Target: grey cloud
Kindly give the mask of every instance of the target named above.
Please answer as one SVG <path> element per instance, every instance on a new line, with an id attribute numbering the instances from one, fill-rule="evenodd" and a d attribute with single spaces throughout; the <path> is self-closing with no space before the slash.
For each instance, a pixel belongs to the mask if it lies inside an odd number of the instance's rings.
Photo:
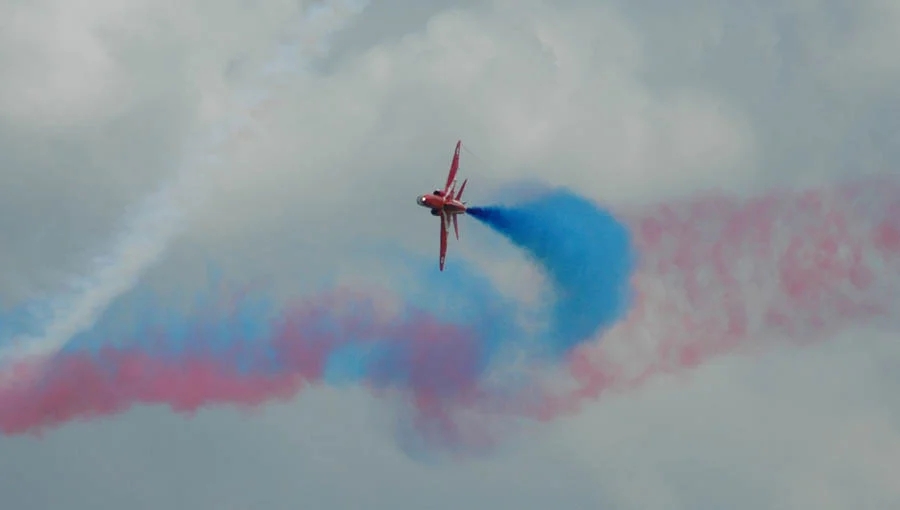
<path id="1" fill-rule="evenodd" d="M 898 12 L 881 2 L 680 2 L 605 3 L 575 0 L 555 3 L 377 2 L 332 43 L 329 57 L 289 79 L 277 95 L 280 102 L 255 121 L 252 136 L 230 146 L 216 175 L 212 202 L 145 281 L 170 286 L 198 279 L 198 261 L 211 256 L 235 275 L 274 275 L 289 288 L 331 271 L 364 274 L 375 262 L 348 249 L 361 239 L 391 243 L 433 257 L 435 231 L 431 217 L 415 211 L 412 197 L 443 179 L 454 141 L 461 137 L 480 158 L 463 154 L 473 202 L 488 195 L 492 186 L 514 177 L 544 177 L 607 199 L 644 201 L 705 186 L 744 187 L 890 169 L 897 165 L 898 68 L 893 55 Z M 4 438 L 0 444 L 0 484 L 5 508 L 319 508 L 375 507 L 398 508 L 743 508 L 894 507 L 899 495 L 883 474 L 896 472 L 898 380 L 888 368 L 898 354 L 885 334 L 861 328 L 822 347 L 718 360 L 682 379 L 661 379 L 638 392 L 606 397 L 579 415 L 510 440 L 505 451 L 481 460 L 435 467 L 416 464 L 397 449 L 379 403 L 350 391 L 312 390 L 289 404 L 274 404 L 253 415 L 213 408 L 192 419 L 158 409 L 139 409 L 108 420 L 68 425 L 41 438 Z M 119 16 L 85 16 L 83 25 L 99 24 L 125 84 L 103 104 L 69 117 L 28 116 L 14 108 L 0 111 L 0 297 L 13 300 L 34 290 L 48 291 L 96 252 L 127 210 L 171 175 L 235 84 L 285 32 L 285 22 L 298 5 L 282 1 L 261 12 L 241 2 L 188 4 L 166 8 L 134 3 Z M 0 51 L 0 76 L 18 70 L 30 47 L 18 45 L 15 61 Z M 478 249 L 470 239 L 453 245 L 453 256 Z M 463 236 L 479 228 L 464 221 Z"/>
<path id="2" fill-rule="evenodd" d="M 38 284 L 48 291 L 62 282 L 48 273 L 78 271 L 118 226 L 119 220 L 169 173 L 176 162 L 183 130 L 178 123 L 183 120 L 178 103 L 157 102 L 149 98 L 148 103 L 131 111 L 130 115 L 95 127 L 57 132 L 51 129 L 41 132 L 8 126 L 0 134 L 0 164 L 4 170 L 0 175 L 0 242 L 4 246 L 0 261 L 7 270 L 3 278 L 19 279 L 21 285 Z"/>
<path id="3" fill-rule="evenodd" d="M 329 46 L 328 58 L 317 65 L 317 69 L 326 72 L 333 70 L 336 63 L 351 56 L 364 52 L 374 46 L 388 42 L 396 42 L 408 35 L 413 34 L 425 28 L 432 17 L 442 12 L 447 6 L 447 2 L 440 0 L 425 0 L 413 3 L 405 3 L 400 0 L 387 0 L 380 2 L 374 2 L 367 8 L 365 17 L 355 20 L 351 29 L 337 34 Z M 478 3 L 468 0 L 452 4 L 454 8 L 464 8 Z"/>
<path id="4" fill-rule="evenodd" d="M 192 420 L 157 410 L 137 410 L 121 418 L 89 425 L 74 424 L 44 440 L 4 441 L 0 473 L 7 484 L 4 497 L 18 508 L 183 508 L 262 507 L 276 509 L 303 508 L 457 508 L 461 505 L 479 507 L 487 499 L 497 504 L 540 509 L 564 500 L 574 507 L 596 506 L 598 496 L 593 490 L 594 481 L 569 461 L 563 448 L 522 444 L 515 452 L 460 466 L 413 464 L 385 438 L 385 431 L 373 426 L 372 403 L 354 392 L 312 391 L 290 405 L 273 404 L 249 417 L 222 410 L 205 411 Z M 521 467 L 510 471 L 510 462 Z"/>
<path id="5" fill-rule="evenodd" d="M 885 19 L 896 19 L 897 13 L 881 2 L 863 2 L 850 5 L 839 2 L 799 2 L 725 3 L 712 7 L 698 3 L 674 5 L 653 2 L 637 4 L 629 3 L 623 7 L 633 21 L 646 29 L 641 31 L 650 50 L 644 78 L 660 92 L 682 87 L 703 91 L 733 101 L 753 120 L 754 130 L 761 142 L 758 172 L 771 178 L 783 178 L 786 171 L 795 176 L 814 174 L 835 176 L 849 173 L 894 171 L 888 163 L 897 157 L 899 126 L 884 113 L 896 110 L 898 98 L 892 85 L 900 81 L 900 67 L 880 56 L 887 52 Z"/>

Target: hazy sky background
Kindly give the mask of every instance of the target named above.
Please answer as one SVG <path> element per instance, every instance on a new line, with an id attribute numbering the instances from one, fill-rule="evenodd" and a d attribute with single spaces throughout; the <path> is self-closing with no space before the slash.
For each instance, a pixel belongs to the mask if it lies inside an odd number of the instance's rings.
<path id="1" fill-rule="evenodd" d="M 355 239 L 394 244 L 437 260 L 435 219 L 414 206 L 415 195 L 442 183 L 455 140 L 461 138 L 479 159 L 463 154 L 469 199 L 474 203 L 511 178 L 543 178 L 611 204 L 642 204 L 711 187 L 742 194 L 766 186 L 820 181 L 869 172 L 895 172 L 900 126 L 900 62 L 896 57 L 900 4 L 883 0 L 750 2 L 503 1 L 475 2 L 376 0 L 333 39 L 325 59 L 304 65 L 273 94 L 278 104 L 258 114 L 252 135 L 224 150 L 207 189 L 213 195 L 146 278 L 152 282 L 172 282 L 196 271 L 198 260 L 215 259 L 234 277 L 278 276 L 282 289 L 330 274 L 361 279 L 378 263 L 350 249 Z M 40 438 L 0 438 L 0 488 L 4 509 L 425 508 L 804 509 L 897 508 L 900 504 L 900 414 L 897 330 L 855 329 L 805 350 L 771 350 L 757 358 L 722 358 L 680 377 L 658 379 L 640 391 L 604 398 L 577 416 L 541 426 L 487 459 L 437 466 L 421 465 L 399 450 L 380 402 L 355 389 L 318 389 L 250 414 L 215 407 L 189 419 L 162 409 L 141 409 L 103 421 L 67 425 Z M 160 187 L 228 108 L 238 79 L 290 33 L 306 4 L 281 0 L 255 5 L 234 0 L 184 2 L 43 0 L 26 3 L 0 0 L 0 300 L 9 305 L 56 292 L 104 246 L 129 208 Z M 448 263 L 485 237 L 470 221 L 462 221 L 463 243 L 453 243 Z"/>

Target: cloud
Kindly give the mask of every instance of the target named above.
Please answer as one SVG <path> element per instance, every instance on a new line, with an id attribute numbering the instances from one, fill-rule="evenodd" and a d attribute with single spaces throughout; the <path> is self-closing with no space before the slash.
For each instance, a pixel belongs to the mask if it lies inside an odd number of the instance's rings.
<path id="1" fill-rule="evenodd" d="M 686 375 L 658 378 L 642 391 L 615 396 L 588 410 L 560 431 L 568 438 L 591 438 L 572 442 L 571 454 L 597 473 L 598 483 L 617 508 L 667 508 L 726 507 L 740 509 L 773 508 L 840 508 L 866 504 L 887 509 L 900 502 L 900 493 L 886 474 L 895 468 L 900 439 L 895 432 L 899 417 L 898 409 L 885 401 L 885 392 L 894 385 L 884 380 L 897 353 L 893 331 L 872 328 L 836 338 L 815 348 L 778 348 L 762 356 L 721 358 Z"/>
<path id="2" fill-rule="evenodd" d="M 215 155 L 223 144 L 233 144 L 237 142 L 247 121 L 271 100 L 265 87 L 255 84 L 237 90 L 234 95 L 238 97 L 237 112 L 215 122 L 205 139 L 195 144 L 172 178 L 165 181 L 161 187 L 130 213 L 106 253 L 97 257 L 89 276 L 78 277 L 73 284 L 76 288 L 73 294 L 51 305 L 44 330 L 36 336 L 13 337 L 13 355 L 46 356 L 56 354 L 76 335 L 92 327 L 113 301 L 134 287 L 149 267 L 158 262 L 183 227 L 194 208 L 203 206 L 216 173 L 208 168 L 216 163 Z M 348 14 L 355 14 L 364 7 L 364 3 L 316 6 L 298 21 L 302 39 L 296 37 L 282 44 L 274 56 L 259 64 L 254 77 L 276 80 L 283 74 L 299 69 L 305 63 L 292 61 L 313 55 L 330 33 L 339 28 Z M 9 357 L 8 353 L 0 353 L 0 359 Z"/>
<path id="3" fill-rule="evenodd" d="M 351 248 L 362 240 L 380 240 L 436 259 L 433 218 L 413 212 L 413 196 L 442 180 L 457 137 L 472 150 L 462 162 L 474 203 L 511 178 L 543 178 L 617 205 L 638 205 L 712 186 L 741 194 L 770 185 L 789 185 L 875 171 L 896 172 L 900 73 L 892 56 L 899 11 L 888 2 L 687 3 L 569 2 L 423 3 L 416 13 L 400 1 L 378 2 L 335 40 L 330 59 L 276 89 L 277 105 L 259 115 L 247 137 L 224 152 L 211 201 L 190 223 L 163 266 L 149 273 L 147 282 L 191 280 L 197 257 L 220 259 L 233 275 L 278 275 L 282 291 L 304 292 L 300 284 L 321 271 L 365 279 L 372 262 Z M 270 406 L 252 416 L 214 408 L 189 421 L 152 408 L 103 422 L 69 426 L 40 439 L 3 439 L 0 484 L 9 508 L 220 507 L 224 503 L 272 508 L 308 506 L 481 507 L 742 508 L 895 507 L 900 497 L 887 475 L 897 470 L 897 381 L 889 368 L 898 355 L 891 342 L 897 330 L 860 327 L 813 347 L 717 359 L 689 374 L 658 379 L 637 392 L 605 397 L 564 422 L 544 425 L 512 442 L 504 453 L 473 464 L 423 467 L 406 458 L 371 423 L 386 420 L 368 398 L 348 390 L 314 390 L 290 403 Z M 145 3 L 134 1 L 84 4 L 48 1 L 0 8 L 0 244 L 0 299 L 12 302 L 53 292 L 105 242 L 124 213 L 174 172 L 189 146 L 233 106 L 234 85 L 289 31 L 300 6 L 293 2 L 268 3 L 264 10 L 243 2 Z M 480 255 L 478 226 L 467 220 L 449 258 Z"/>

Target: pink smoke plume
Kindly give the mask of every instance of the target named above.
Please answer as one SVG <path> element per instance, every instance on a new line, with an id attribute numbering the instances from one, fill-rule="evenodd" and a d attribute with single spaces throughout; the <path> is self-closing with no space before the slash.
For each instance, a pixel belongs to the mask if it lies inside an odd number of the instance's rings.
<path id="1" fill-rule="evenodd" d="M 877 177 L 798 191 L 777 191 L 750 199 L 713 195 L 659 205 L 628 217 L 642 261 L 633 281 L 638 299 L 628 318 L 607 334 L 603 341 L 580 346 L 571 356 L 569 371 L 576 384 L 573 390 L 546 397 L 531 413 L 544 419 L 577 411 L 586 400 L 594 400 L 607 392 L 635 390 L 655 376 L 688 370 L 722 355 L 757 352 L 776 342 L 801 346 L 812 344 L 841 329 L 879 319 L 889 319 L 900 310 L 900 187 L 894 178 Z"/>

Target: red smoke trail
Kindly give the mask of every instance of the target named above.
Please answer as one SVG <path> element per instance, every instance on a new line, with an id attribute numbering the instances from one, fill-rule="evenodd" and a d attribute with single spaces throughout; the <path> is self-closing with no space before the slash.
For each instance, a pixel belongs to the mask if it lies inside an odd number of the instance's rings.
<path id="1" fill-rule="evenodd" d="M 326 365 L 334 351 L 351 343 L 363 354 L 381 339 L 390 339 L 399 356 L 380 358 L 372 356 L 364 376 L 353 380 L 381 391 L 396 388 L 410 393 L 422 430 L 446 441 L 456 434 L 448 414 L 471 399 L 478 381 L 478 338 L 474 332 L 415 310 L 405 310 L 402 318 L 389 313 L 378 304 L 380 295 L 364 296 L 356 292 L 340 290 L 292 304 L 271 320 L 263 339 L 244 338 L 224 343 L 206 326 L 228 324 L 228 317 L 196 314 L 185 350 L 172 352 L 165 327 L 154 326 L 138 335 L 145 339 L 127 347 L 104 347 L 94 352 L 68 352 L 43 362 L 19 362 L 0 373 L 0 432 L 6 435 L 36 433 L 75 420 L 88 420 L 121 413 L 136 405 L 165 405 L 174 411 L 191 413 L 211 404 L 259 405 L 275 398 L 290 398 L 309 385 L 327 384 Z M 227 302 L 229 309 L 240 309 L 240 303 Z"/>
<path id="2" fill-rule="evenodd" d="M 6 435 L 33 433 L 74 420 L 86 420 L 121 413 L 138 404 L 166 404 L 175 412 L 193 412 L 208 404 L 237 402 L 252 406 L 280 397 L 289 398 L 302 388 L 305 381 L 297 374 L 263 375 L 240 375 L 211 360 L 193 359 L 175 363 L 134 351 L 118 351 L 110 350 L 97 356 L 88 354 L 68 355 L 53 364 L 49 379 L 35 384 L 7 384 L 0 391 L 0 432 Z M 20 364 L 17 376 L 27 381 L 35 381 L 27 372 L 33 368 Z M 114 371 L 104 367 L 115 366 Z"/>
<path id="3" fill-rule="evenodd" d="M 547 420 L 560 413 L 576 412 L 582 402 L 607 392 L 635 389 L 654 376 L 693 368 L 714 357 L 761 349 L 774 342 L 806 345 L 840 329 L 880 318 L 889 318 L 900 309 L 900 187 L 895 179 L 877 178 L 801 191 L 779 191 L 752 199 L 740 200 L 724 196 L 710 196 L 660 205 L 629 218 L 642 261 L 633 281 L 639 299 L 628 319 L 609 332 L 602 341 L 574 351 L 569 371 L 577 386 L 568 394 L 546 398 L 534 413 Z"/>

